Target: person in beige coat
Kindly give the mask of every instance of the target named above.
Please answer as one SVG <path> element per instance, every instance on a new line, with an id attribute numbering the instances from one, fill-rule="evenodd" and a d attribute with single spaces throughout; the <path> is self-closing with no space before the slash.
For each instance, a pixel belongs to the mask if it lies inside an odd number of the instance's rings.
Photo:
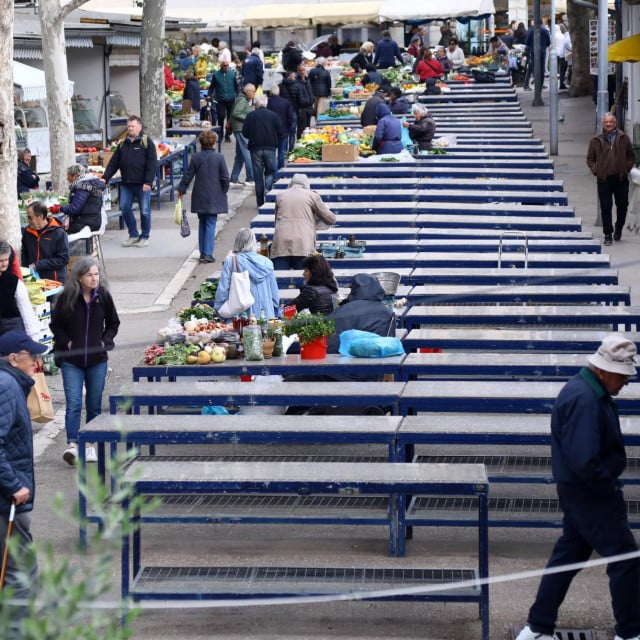
<path id="1" fill-rule="evenodd" d="M 302 261 L 306 256 L 315 252 L 316 228 L 325 228 L 336 222 L 336 216 L 322 200 L 319 194 L 311 190 L 308 177 L 303 174 L 294 174 L 288 188 L 277 195 L 275 209 L 275 225 L 270 254 L 275 270 L 291 269 L 302 270 Z"/>

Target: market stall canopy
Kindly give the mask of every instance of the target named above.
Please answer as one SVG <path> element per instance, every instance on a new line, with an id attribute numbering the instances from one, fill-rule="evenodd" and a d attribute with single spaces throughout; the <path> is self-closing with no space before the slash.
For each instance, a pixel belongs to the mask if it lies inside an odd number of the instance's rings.
<path id="1" fill-rule="evenodd" d="M 443 20 L 461 17 L 477 18 L 494 14 L 495 10 L 493 0 L 451 0 L 441 3 L 429 3 L 430 7 L 425 3 L 419 3 L 414 0 L 386 0 L 382 5 L 379 14 L 379 22 L 390 21 L 396 21 Z"/>
<path id="2" fill-rule="evenodd" d="M 318 5 L 312 4 L 304 6 L 313 25 L 341 25 L 355 23 L 378 23 L 379 12 L 383 3 L 380 1 L 342 2 L 325 3 Z"/>
<path id="3" fill-rule="evenodd" d="M 225 7 L 219 8 L 211 6 L 199 8 L 185 7 L 178 10 L 174 9 L 171 13 L 171 16 L 176 15 L 182 18 L 187 18 L 193 20 L 199 20 L 202 24 L 197 27 L 198 31 L 212 30 L 230 28 L 239 28 L 244 26 L 244 18 L 247 8 L 242 6 L 234 7 Z"/>
<path id="4" fill-rule="evenodd" d="M 307 27 L 311 25 L 311 21 L 309 14 L 307 5 L 301 4 L 262 4 L 248 7 L 242 21 L 243 26 L 263 28 L 294 27 Z"/>
<path id="5" fill-rule="evenodd" d="M 632 62 L 636 62 L 640 61 L 640 34 L 637 34 L 618 41 L 608 47 L 608 61 L 613 63 Z"/>

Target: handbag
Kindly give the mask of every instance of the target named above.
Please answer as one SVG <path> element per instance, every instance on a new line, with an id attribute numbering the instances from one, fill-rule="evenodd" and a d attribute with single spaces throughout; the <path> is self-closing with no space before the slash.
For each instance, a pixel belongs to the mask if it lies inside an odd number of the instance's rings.
<path id="1" fill-rule="evenodd" d="M 237 257 L 233 255 L 232 262 L 232 270 L 229 288 L 228 298 L 219 309 L 218 312 L 222 317 L 227 318 L 233 317 L 251 307 L 255 301 L 250 289 L 250 276 L 248 271 L 240 271 L 238 266 Z"/>
<path id="2" fill-rule="evenodd" d="M 34 383 L 27 398 L 27 404 L 32 421 L 39 423 L 47 423 L 53 420 L 55 415 L 49 389 L 43 372 L 37 372 L 33 374 Z"/>
<path id="3" fill-rule="evenodd" d="M 191 232 L 189 223 L 188 221 L 186 209 L 183 208 L 182 210 L 180 228 L 180 234 L 183 238 L 189 236 Z"/>

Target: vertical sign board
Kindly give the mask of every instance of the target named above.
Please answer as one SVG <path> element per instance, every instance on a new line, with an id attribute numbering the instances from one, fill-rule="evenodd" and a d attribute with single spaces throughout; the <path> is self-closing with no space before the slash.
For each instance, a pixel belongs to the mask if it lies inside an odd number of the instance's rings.
<path id="1" fill-rule="evenodd" d="M 597 76 L 598 74 L 598 20 L 589 20 L 589 41 L 590 63 L 590 74 Z M 607 37 L 608 45 L 615 43 L 615 20 L 608 20 Z M 615 74 L 615 63 L 609 63 L 607 73 L 611 75 Z"/>

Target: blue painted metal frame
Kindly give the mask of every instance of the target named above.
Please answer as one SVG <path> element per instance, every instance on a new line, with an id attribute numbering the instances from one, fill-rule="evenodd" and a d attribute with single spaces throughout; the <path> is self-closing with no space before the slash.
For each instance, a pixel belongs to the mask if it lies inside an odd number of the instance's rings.
<path id="1" fill-rule="evenodd" d="M 508 285 L 553 285 L 586 284 L 618 284 L 618 270 L 607 268 L 590 268 L 582 269 L 560 268 L 530 268 L 498 269 L 487 268 L 483 269 L 461 268 L 438 269 L 434 268 L 420 268 L 412 270 L 407 282 L 415 285 L 428 284 L 450 284 L 487 286 Z"/>

